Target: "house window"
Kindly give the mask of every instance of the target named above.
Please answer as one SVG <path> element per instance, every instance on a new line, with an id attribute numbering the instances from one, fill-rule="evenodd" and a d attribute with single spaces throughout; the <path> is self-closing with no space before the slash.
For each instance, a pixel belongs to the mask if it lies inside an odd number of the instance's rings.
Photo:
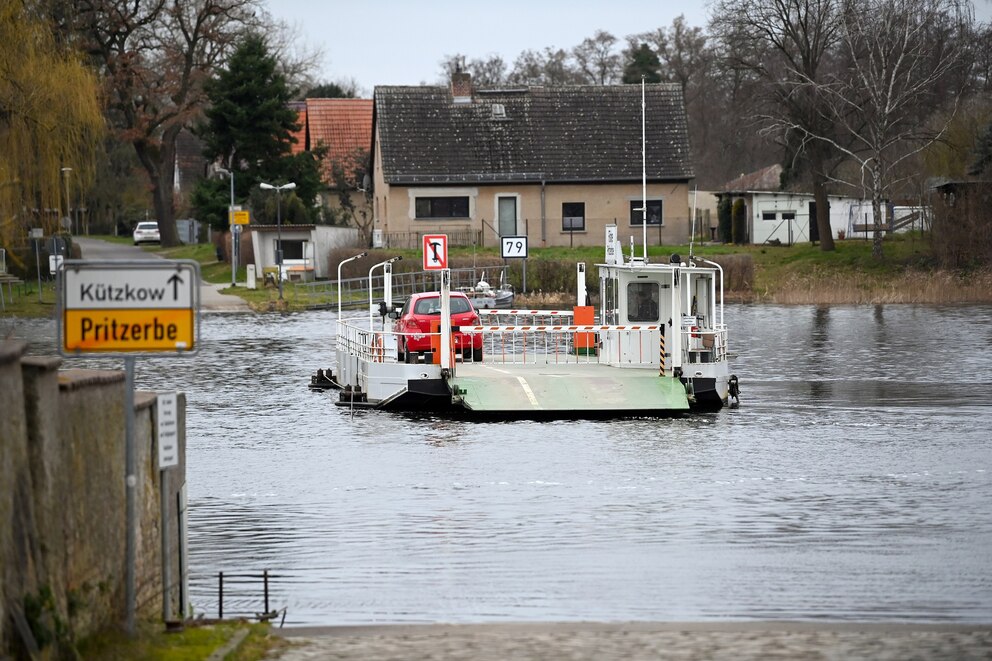
<path id="1" fill-rule="evenodd" d="M 562 227 L 563 231 L 585 231 L 585 226 L 584 203 L 572 203 L 562 203 Z"/>
<path id="2" fill-rule="evenodd" d="M 284 260 L 300 260 L 304 259 L 305 253 L 305 241 L 301 240 L 289 240 L 283 239 L 281 242 Z"/>
<path id="3" fill-rule="evenodd" d="M 762 221 L 774 221 L 777 219 L 777 215 L 775 211 L 770 212 L 762 212 Z"/>
<path id="4" fill-rule="evenodd" d="M 647 226 L 663 226 L 662 200 L 658 200 L 647 200 Z M 630 224 L 633 226 L 638 226 L 643 224 L 642 200 L 630 200 Z"/>
<path id="5" fill-rule="evenodd" d="M 417 197 L 415 201 L 415 219 L 461 218 L 462 219 L 469 218 L 469 196 L 446 196 L 444 197 Z"/>
<path id="6" fill-rule="evenodd" d="M 795 219 L 795 212 L 783 212 L 781 215 L 783 220 L 792 221 L 796 220 Z"/>

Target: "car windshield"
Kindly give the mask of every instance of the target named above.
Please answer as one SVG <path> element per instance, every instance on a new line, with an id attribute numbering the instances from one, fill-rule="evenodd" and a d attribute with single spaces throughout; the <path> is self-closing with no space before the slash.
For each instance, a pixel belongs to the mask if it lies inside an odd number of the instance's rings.
<path id="1" fill-rule="evenodd" d="M 424 298 L 417 301 L 413 313 L 421 315 L 440 314 L 440 297 Z M 471 305 L 467 298 L 457 297 L 452 296 L 450 300 L 451 313 L 456 314 L 468 312 L 472 311 Z"/>

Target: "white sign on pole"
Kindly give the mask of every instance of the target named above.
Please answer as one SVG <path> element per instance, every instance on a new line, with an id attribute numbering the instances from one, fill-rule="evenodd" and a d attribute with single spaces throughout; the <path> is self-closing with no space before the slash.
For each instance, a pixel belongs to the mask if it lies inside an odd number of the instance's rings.
<path id="1" fill-rule="evenodd" d="M 622 249 L 619 242 L 617 225 L 606 225 L 605 245 L 606 247 L 605 262 L 609 265 L 622 265 Z"/>
<path id="2" fill-rule="evenodd" d="M 527 236 L 503 236 L 501 239 L 501 258 L 524 258 L 528 257 L 528 251 Z"/>
<path id="3" fill-rule="evenodd" d="M 160 393 L 157 398 L 157 431 L 159 468 L 164 469 L 178 464 L 178 426 L 177 393 Z"/>

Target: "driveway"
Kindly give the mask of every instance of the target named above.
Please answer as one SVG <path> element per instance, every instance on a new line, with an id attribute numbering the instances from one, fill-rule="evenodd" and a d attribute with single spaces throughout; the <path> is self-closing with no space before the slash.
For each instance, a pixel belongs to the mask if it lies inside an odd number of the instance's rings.
<path id="1" fill-rule="evenodd" d="M 74 241 L 80 246 L 83 259 L 98 261 L 109 260 L 150 261 L 164 259 L 158 255 L 131 244 L 120 244 L 87 237 L 74 237 Z M 203 282 L 201 278 L 200 287 L 201 313 L 209 313 L 252 312 L 246 301 L 237 296 L 221 294 L 220 290 L 226 288 L 227 284 L 214 284 Z"/>

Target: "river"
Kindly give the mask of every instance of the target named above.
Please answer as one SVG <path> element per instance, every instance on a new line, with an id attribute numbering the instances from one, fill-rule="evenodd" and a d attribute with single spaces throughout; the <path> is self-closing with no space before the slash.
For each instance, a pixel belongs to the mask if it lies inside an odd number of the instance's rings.
<path id="1" fill-rule="evenodd" d="M 992 611 L 992 449 L 992 307 L 877 306 L 839 307 L 732 305 L 726 310 L 742 401 L 739 409 L 671 419 L 477 423 L 431 416 L 352 411 L 334 406 L 335 393 L 310 393 L 306 386 L 313 370 L 333 365 L 333 311 L 284 315 L 204 315 L 201 352 L 194 356 L 138 360 L 138 388 L 188 393 L 188 479 L 192 597 L 195 612 L 216 615 L 216 572 L 273 571 L 271 607 L 287 609 L 286 625 L 416 622 L 750 620 L 754 619 L 989 622 Z M 56 353 L 53 323 L 4 320 L 0 333 L 29 338 L 31 353 Z M 119 359 L 66 359 L 66 367 L 121 367 Z"/>

